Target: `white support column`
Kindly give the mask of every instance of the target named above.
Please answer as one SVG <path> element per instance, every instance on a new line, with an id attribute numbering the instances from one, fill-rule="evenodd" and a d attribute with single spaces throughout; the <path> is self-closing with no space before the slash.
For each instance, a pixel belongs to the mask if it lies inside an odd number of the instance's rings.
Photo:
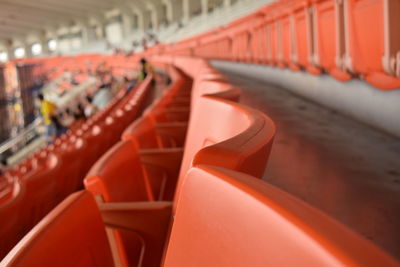
<path id="1" fill-rule="evenodd" d="M 124 10 L 121 12 L 122 18 L 122 19 L 123 36 L 126 37 L 127 37 L 131 35 L 133 28 L 133 16 L 132 12 L 129 11 L 131 10 Z"/>
<path id="2" fill-rule="evenodd" d="M 184 22 L 188 22 L 190 20 L 191 16 L 191 1 L 189 0 L 183 0 L 183 20 Z"/>
<path id="3" fill-rule="evenodd" d="M 15 48 L 11 45 L 7 45 L 6 49 L 7 49 L 6 53 L 7 51 L 8 60 L 10 60 L 15 59 L 14 50 Z"/>
<path id="4" fill-rule="evenodd" d="M 232 0 L 224 0 L 224 7 L 227 8 L 231 6 L 232 4 Z"/>
<path id="5" fill-rule="evenodd" d="M 150 17 L 151 24 L 151 28 L 153 29 L 157 29 L 158 21 L 158 17 L 155 9 L 151 7 L 150 9 L 149 7 L 147 11 Z"/>
<path id="6" fill-rule="evenodd" d="M 201 12 L 203 16 L 207 16 L 208 12 L 208 4 L 209 4 L 208 0 L 201 0 Z"/>
<path id="7" fill-rule="evenodd" d="M 168 0 L 162 0 L 162 4 L 166 7 L 166 19 L 168 22 L 172 22 L 174 21 L 173 8 L 173 4 L 172 2 L 174 1 Z"/>
<path id="8" fill-rule="evenodd" d="M 49 55 L 50 53 L 50 51 L 48 45 L 48 40 L 44 37 L 43 36 L 40 40 L 41 49 L 42 49 L 41 55 Z"/>
<path id="9" fill-rule="evenodd" d="M 161 5 L 150 4 L 148 7 L 149 12 L 150 10 L 151 17 L 151 21 L 153 28 L 154 29 L 158 29 L 160 25 L 164 18 L 163 19 L 162 9 Z"/>
<path id="10" fill-rule="evenodd" d="M 167 13 L 169 21 L 172 22 L 181 21 L 183 17 L 183 1 L 181 0 L 166 0 L 165 3 L 166 3 L 168 8 L 167 11 L 169 13 Z"/>
<path id="11" fill-rule="evenodd" d="M 144 31 L 149 28 L 150 20 L 150 18 L 147 13 L 147 10 L 144 4 L 138 1 L 135 5 L 131 5 L 130 7 L 133 13 L 137 16 L 138 22 L 138 30 Z"/>
<path id="12" fill-rule="evenodd" d="M 25 51 L 25 56 L 23 57 L 27 58 L 31 58 L 32 56 L 32 45 L 28 43 L 25 43 L 23 47 Z"/>
<path id="13" fill-rule="evenodd" d="M 184 14 L 184 22 L 188 22 L 192 17 L 194 12 L 200 11 L 201 13 L 202 7 L 202 1 L 196 0 L 183 0 Z"/>
<path id="14" fill-rule="evenodd" d="M 84 46 L 91 42 L 89 35 L 89 26 L 87 25 L 81 25 L 81 30 L 82 46 Z"/>
<path id="15" fill-rule="evenodd" d="M 141 10 L 135 10 L 135 12 L 134 12 L 137 17 L 137 29 L 140 30 L 144 30 L 145 27 L 144 16 L 143 12 L 139 11 Z"/>
<path id="16" fill-rule="evenodd" d="M 104 22 L 101 22 L 100 26 L 101 28 L 101 32 L 102 38 L 105 38 L 103 39 L 107 38 L 106 27 L 106 21 L 102 21 Z"/>

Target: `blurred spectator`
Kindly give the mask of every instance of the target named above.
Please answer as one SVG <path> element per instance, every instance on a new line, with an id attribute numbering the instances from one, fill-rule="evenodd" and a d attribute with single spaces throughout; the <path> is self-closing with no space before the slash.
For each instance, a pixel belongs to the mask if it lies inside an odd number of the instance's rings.
<path id="1" fill-rule="evenodd" d="M 96 69 L 96 75 L 101 79 L 103 79 L 106 74 L 110 73 L 111 70 L 108 68 L 105 61 L 102 61 L 98 66 Z"/>
<path id="2" fill-rule="evenodd" d="M 63 114 L 62 113 L 58 113 L 60 114 L 50 116 L 53 124 L 54 124 L 56 131 L 56 136 L 58 137 L 66 133 L 67 131 L 67 127 L 65 127 L 62 123 Z"/>
<path id="3" fill-rule="evenodd" d="M 62 119 L 61 123 L 62 123 L 64 127 L 69 128 L 73 124 L 75 119 L 74 118 L 73 112 L 69 109 L 71 108 L 67 108 L 65 111 L 65 115 L 64 113 Z"/>
<path id="4" fill-rule="evenodd" d="M 75 120 L 82 120 L 80 119 L 86 120 L 86 118 L 83 105 L 80 103 L 78 103 L 75 110 L 74 114 Z"/>
<path id="5" fill-rule="evenodd" d="M 153 70 L 150 64 L 149 64 L 145 58 L 141 58 L 139 66 L 139 70 L 137 79 L 139 82 L 144 80 L 147 76 L 153 72 Z"/>
<path id="6" fill-rule="evenodd" d="M 96 113 L 98 109 L 96 105 L 93 104 L 93 98 L 89 96 L 86 96 L 86 103 L 84 111 L 86 118 L 88 118 L 95 114 Z"/>
<path id="7" fill-rule="evenodd" d="M 144 51 L 146 51 L 148 47 L 147 42 L 147 41 L 144 37 L 141 42 L 142 47 Z"/>
<path id="8" fill-rule="evenodd" d="M 40 108 L 44 123 L 46 127 L 46 135 L 49 143 L 51 143 L 55 136 L 56 136 L 57 132 L 56 128 L 52 120 L 52 115 L 53 117 L 56 113 L 57 108 L 55 104 L 47 100 L 45 100 L 43 94 L 39 94 L 38 96 L 41 106 Z"/>
<path id="9" fill-rule="evenodd" d="M 93 99 L 93 104 L 96 105 L 99 110 L 100 110 L 106 107 L 108 103 L 112 100 L 111 85 L 111 83 L 102 83 L 104 84 L 100 85 L 99 89 L 95 95 Z"/>
<path id="10" fill-rule="evenodd" d="M 124 87 L 127 88 L 127 93 L 129 92 L 136 86 L 137 82 L 135 79 L 131 79 L 127 76 L 124 76 Z"/>

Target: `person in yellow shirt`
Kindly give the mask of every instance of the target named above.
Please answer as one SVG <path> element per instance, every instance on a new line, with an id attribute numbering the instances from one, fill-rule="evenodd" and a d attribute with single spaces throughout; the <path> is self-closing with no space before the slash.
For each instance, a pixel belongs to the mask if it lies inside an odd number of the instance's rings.
<path id="1" fill-rule="evenodd" d="M 56 128 L 53 122 L 52 118 L 56 113 L 56 109 L 57 111 L 55 104 L 50 101 L 44 99 L 44 98 L 43 94 L 39 94 L 38 97 L 39 100 L 41 105 L 40 109 L 43 120 L 46 127 L 46 135 L 48 139 L 48 141 L 50 144 L 55 137 L 56 135 Z"/>

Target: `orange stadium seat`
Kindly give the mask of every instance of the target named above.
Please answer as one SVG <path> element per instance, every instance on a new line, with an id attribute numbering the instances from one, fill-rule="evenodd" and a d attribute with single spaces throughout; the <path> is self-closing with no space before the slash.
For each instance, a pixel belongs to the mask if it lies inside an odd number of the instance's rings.
<path id="1" fill-rule="evenodd" d="M 205 100 L 199 102 L 197 116 L 191 120 L 192 135 L 187 136 L 190 144 L 185 146 L 186 165 L 183 165 L 178 179 L 179 166 L 182 153 L 182 149 L 146 150 L 138 150 L 132 141 L 124 141 L 117 144 L 98 161 L 91 170 L 85 180 L 85 185 L 87 189 L 107 203 L 114 202 L 169 200 L 173 198 L 177 179 L 182 183 L 183 178 L 192 161 L 197 162 L 207 161 L 209 151 L 218 155 L 226 154 L 223 156 L 212 156 L 209 162 L 237 170 L 242 170 L 259 175 L 263 174 L 259 170 L 264 169 L 275 129 L 273 125 L 267 118 L 256 112 L 229 102 L 217 101 L 221 93 L 213 98 L 209 97 Z M 116 244 L 120 249 L 120 255 L 124 262 L 128 256 L 124 254 L 125 248 L 138 240 L 133 241 L 121 233 L 115 233 Z M 205 146 L 213 145 L 214 148 L 206 149 L 193 159 L 196 153 Z M 202 116 L 210 111 L 213 116 Z M 224 141 L 233 137 L 232 142 Z M 217 145 L 220 141 L 224 145 Z M 210 143 L 205 142 L 206 138 Z M 209 136 L 213 140 L 208 140 Z M 125 245 L 123 241 L 125 237 Z"/>
<path id="2" fill-rule="evenodd" d="M 23 230 L 21 226 L 21 206 L 22 208 L 25 192 L 25 187 L 15 180 L 8 185 L 7 192 L 4 188 L 2 192 L 8 195 L 7 196 L 3 195 L 1 199 L 0 206 L 0 218 L 2 218 L 0 221 L 0 258 L 1 260 L 20 239 L 24 234 Z"/>
<path id="3" fill-rule="evenodd" d="M 292 63 L 293 47 L 293 25 L 291 19 L 292 19 L 290 9 L 288 3 L 284 4 L 282 0 L 281 3 L 277 8 L 276 21 L 277 25 L 278 51 L 278 66 L 282 68 L 288 67 L 290 66 L 293 70 L 298 70 L 298 67 Z"/>
<path id="4" fill-rule="evenodd" d="M 347 266 L 399 266 L 394 260 L 367 241 L 315 209 L 284 192 L 264 182 L 244 174 L 210 166 L 200 166 L 190 170 L 183 185 L 175 216 L 163 266 L 167 267 L 171 266 L 239 266 Z"/>
<path id="5" fill-rule="evenodd" d="M 253 63 L 264 64 L 262 63 L 267 63 L 267 39 L 265 26 L 265 19 L 263 13 L 260 11 L 258 15 L 254 19 L 252 26 L 251 37 L 251 51 L 253 59 Z"/>
<path id="6" fill-rule="evenodd" d="M 241 21 L 236 21 L 231 24 L 229 24 L 227 28 L 228 28 L 229 33 L 232 40 L 231 51 L 231 59 L 236 61 L 245 62 L 246 62 L 249 51 L 250 53 L 249 47 L 250 41 L 250 37 L 248 31 L 248 26 L 240 20 Z"/>
<path id="7" fill-rule="evenodd" d="M 67 133 L 55 139 L 53 144 L 43 147 L 0 175 L 0 260 L 0 266 L 223 266 L 400 266 L 397 262 L 371 243 L 316 209 L 260 179 L 265 172 L 276 130 L 274 122 L 263 113 L 238 103 L 242 93 L 241 89 L 231 84 L 227 77 L 213 67 L 212 59 L 261 64 L 293 71 L 303 70 L 314 75 L 327 74 L 342 83 L 358 77 L 380 90 L 400 89 L 400 0 L 278 0 L 268 4 L 245 16 L 179 42 L 168 44 L 158 44 L 126 56 L 118 51 L 112 55 L 93 54 L 74 56 L 55 56 L 47 58 L 11 59 L 11 64 L 34 64 L 38 66 L 33 74 L 55 83 L 55 94 L 59 95 L 76 89 L 74 85 L 97 79 L 95 86 L 115 80 L 118 85 L 127 83 L 140 69 L 138 62 L 144 57 L 155 70 L 133 88 L 121 88 L 107 106 L 89 118 L 75 122 Z M 17 49 L 11 38 L 4 55 Z M 207 11 L 201 3 L 201 10 L 217 18 L 219 10 Z M 177 39 L 186 34 L 179 24 Z M 13 73 L 6 66 L 5 81 Z M 85 94 L 92 95 L 96 91 L 90 87 Z M 259 67 L 248 69 L 259 75 Z M 34 86 L 34 81 L 24 81 L 20 82 Z M 34 44 L 21 44 L 23 50 Z M 6 89 L 5 98 L 13 92 Z M 161 70 L 168 78 L 158 75 Z M 309 80 L 323 81 L 323 77 Z"/>
<path id="8" fill-rule="evenodd" d="M 343 3 L 338 1 L 336 6 L 336 2 L 331 0 L 313 0 L 313 7 L 316 23 L 313 23 L 313 35 L 317 37 L 314 39 L 312 59 L 315 66 L 323 69 L 336 79 L 340 81 L 347 81 L 351 79 L 351 75 L 345 71 L 343 64 L 339 64 L 344 52 L 345 34 L 342 26 L 344 22 L 343 9 Z M 313 73 L 313 68 L 310 69 Z"/>
<path id="9" fill-rule="evenodd" d="M 185 122 L 173 122 L 157 123 L 151 118 L 147 115 L 144 115 L 129 126 L 125 130 L 122 135 L 122 140 L 133 140 L 133 141 L 138 149 L 165 148 L 182 147 L 185 139 L 188 124 Z"/>
<path id="10" fill-rule="evenodd" d="M 314 23 L 312 15 L 310 11 L 311 2 L 308 0 L 302 0 L 300 1 L 293 1 L 292 4 L 291 11 L 293 15 L 294 32 L 293 36 L 294 40 L 293 47 L 294 48 L 292 62 L 301 68 L 306 69 L 313 74 L 320 74 L 321 71 L 312 64 L 311 57 L 312 46 L 315 42 L 314 41 L 315 36 L 314 36 L 311 25 Z"/>
<path id="11" fill-rule="evenodd" d="M 60 159 L 62 163 L 64 163 L 58 177 L 54 177 L 56 183 L 57 203 L 64 199 L 70 194 L 79 190 L 83 188 L 83 179 L 86 173 L 87 169 L 85 169 L 81 156 L 86 154 L 87 145 L 82 138 L 74 138 L 75 140 L 70 143 L 66 143 L 62 144 L 60 150 L 56 154 Z"/>
<path id="12" fill-rule="evenodd" d="M 121 203 L 145 201 L 153 201 L 167 199 L 172 199 L 174 188 L 178 174 L 179 165 L 174 166 L 174 161 L 179 163 L 182 156 L 181 150 L 173 151 L 162 151 L 150 153 L 152 155 L 157 154 L 156 160 L 159 160 L 165 167 L 150 165 L 145 165 L 141 158 L 141 152 L 137 150 L 132 141 L 122 141 L 117 144 L 100 159 L 93 167 L 85 180 L 85 187 L 94 195 L 101 198 L 101 202 L 110 203 Z M 116 258 L 123 263 L 130 262 L 133 266 L 137 262 L 136 255 L 140 254 L 141 246 L 139 246 L 141 238 L 131 233 L 124 231 L 109 230 L 113 237 L 113 243 L 117 247 Z M 133 255 L 126 254 L 129 247 L 134 251 Z M 162 252 L 158 250 L 158 256 Z M 155 253 L 152 249 L 150 253 Z"/>
<path id="13" fill-rule="evenodd" d="M 200 99 L 200 96 L 208 94 L 212 94 L 220 97 L 221 98 L 229 100 L 234 102 L 238 102 L 240 98 L 241 94 L 241 89 L 232 85 L 224 80 L 224 79 L 221 75 L 216 76 L 216 79 L 211 78 L 207 79 L 202 75 L 198 80 L 197 78 L 193 87 L 192 98 L 192 107 L 194 108 L 197 103 L 198 99 Z"/>
<path id="14" fill-rule="evenodd" d="M 110 247 L 108 243 L 101 217 L 94 200 L 90 194 L 80 192 L 69 197 L 62 203 L 45 217 L 30 233 L 26 235 L 1 263 L 2 266 L 66 266 L 107 267 L 115 266 L 113 260 Z"/>
<path id="15" fill-rule="evenodd" d="M 359 73 L 365 77 L 366 81 L 370 83 L 374 86 L 383 89 L 395 89 L 400 87 L 400 50 L 399 25 L 400 3 L 396 0 L 375 0 L 371 1 L 359 0 L 350 0 L 345 2 L 347 12 L 345 16 L 348 22 L 346 26 L 349 50 L 345 63 L 347 68 L 354 73 Z"/>
<path id="16" fill-rule="evenodd" d="M 112 254 L 116 247 L 107 241 L 105 226 L 135 232 L 142 237 L 144 256 L 148 251 L 153 252 L 150 257 L 138 257 L 138 264 L 145 266 L 160 266 L 161 255 L 165 254 L 161 266 L 218 266 L 222 267 L 241 266 L 288 266 L 292 265 L 309 266 L 317 265 L 354 266 L 398 266 L 397 262 L 369 242 L 314 208 L 270 185 L 245 174 L 212 166 L 201 165 L 190 170 L 186 179 L 170 233 L 168 229 L 170 209 L 170 203 L 124 203 L 120 205 L 106 204 L 100 205 L 101 217 L 92 195 L 85 192 L 78 192 L 69 197 L 49 214 L 17 244 L 0 264 L 12 267 L 35 266 L 116 266 L 118 262 L 113 261 Z M 165 238 L 170 239 L 164 243 Z"/>
<path id="17" fill-rule="evenodd" d="M 275 125 L 268 117 L 257 111 L 211 95 L 199 97 L 197 105 L 193 109 L 187 135 L 181 169 L 175 196 L 179 197 L 180 188 L 184 182 L 184 176 L 191 166 L 198 164 L 209 164 L 215 166 L 219 166 L 248 173 L 258 177 L 263 175 L 275 133 Z"/>
<path id="18" fill-rule="evenodd" d="M 269 7 L 264 10 L 265 14 L 266 26 L 266 40 L 267 60 L 266 64 L 274 66 L 278 64 L 279 60 L 279 47 L 280 49 L 279 42 L 279 27 L 275 17 L 276 15 L 275 7 L 277 4 L 274 5 Z"/>
<path id="19" fill-rule="evenodd" d="M 25 186 L 26 190 L 21 207 L 20 206 L 22 219 L 20 225 L 25 233 L 32 228 L 36 223 L 56 205 L 57 198 L 56 185 L 57 179 L 61 172 L 61 161 L 55 154 L 49 154 L 46 161 L 46 165 L 31 173 L 29 173 L 20 178 L 20 182 Z"/>

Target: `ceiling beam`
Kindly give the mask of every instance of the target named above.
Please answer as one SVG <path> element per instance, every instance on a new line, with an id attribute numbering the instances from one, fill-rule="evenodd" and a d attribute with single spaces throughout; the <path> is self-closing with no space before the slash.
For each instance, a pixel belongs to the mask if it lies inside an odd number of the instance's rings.
<path id="1" fill-rule="evenodd" d="M 59 10 L 49 7 L 51 6 L 45 7 L 41 7 L 37 6 L 34 2 L 16 3 L 10 3 L 2 2 L 1 5 L 1 9 L 7 8 L 8 7 L 9 9 L 14 11 L 19 10 L 19 12 L 30 13 L 28 12 L 33 12 L 40 16 L 41 15 L 45 16 L 52 17 L 59 20 L 65 19 L 82 18 L 86 16 L 81 14 L 76 14 L 72 11 L 64 10 Z"/>
<path id="2" fill-rule="evenodd" d="M 17 20 L 17 21 L 5 18 L 0 17 L 0 25 L 3 26 L 9 26 L 18 28 L 22 28 L 30 30 L 43 30 L 44 28 L 44 26 L 43 25 L 39 25 L 32 23 L 27 23 L 23 21 Z"/>

